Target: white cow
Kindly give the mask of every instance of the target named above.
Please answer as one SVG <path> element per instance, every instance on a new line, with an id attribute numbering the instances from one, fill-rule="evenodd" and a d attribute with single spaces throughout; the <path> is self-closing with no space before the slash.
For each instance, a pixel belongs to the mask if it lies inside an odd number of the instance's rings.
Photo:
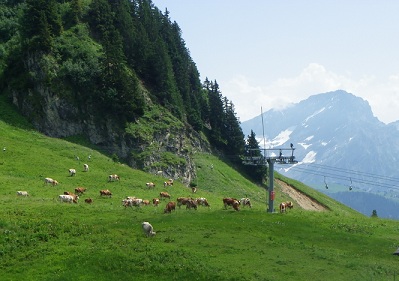
<path id="1" fill-rule="evenodd" d="M 85 172 L 88 172 L 89 171 L 89 167 L 88 164 L 84 164 L 83 167 Z"/>
<path id="2" fill-rule="evenodd" d="M 155 188 L 155 183 L 151 182 L 147 182 L 146 185 L 149 189 L 151 188 Z"/>
<path id="3" fill-rule="evenodd" d="M 130 197 L 127 198 L 123 200 L 122 201 L 122 205 L 126 207 L 134 207 L 132 206 L 140 207 L 143 203 L 143 199 L 135 198 L 136 197 L 132 198 L 128 198 Z"/>
<path id="4" fill-rule="evenodd" d="M 114 181 L 118 180 L 119 182 L 120 178 L 119 176 L 115 174 L 112 174 L 108 176 L 108 181 Z"/>
<path id="5" fill-rule="evenodd" d="M 77 203 L 77 199 L 79 198 L 78 196 L 66 195 L 59 195 L 59 198 L 60 202 L 72 203 L 73 201 L 73 203 Z"/>
<path id="6" fill-rule="evenodd" d="M 55 180 L 51 178 L 45 178 L 44 180 L 44 184 L 52 184 L 54 186 L 58 184 L 58 181 Z"/>
<path id="7" fill-rule="evenodd" d="M 251 202 L 249 198 L 241 198 L 239 202 L 240 202 L 240 205 L 244 206 L 242 207 L 246 206 L 250 206 L 248 207 L 252 208 Z"/>
<path id="8" fill-rule="evenodd" d="M 147 237 L 151 236 L 155 236 L 156 234 L 157 233 L 153 231 L 153 226 L 148 222 L 143 222 L 142 225 L 143 230 L 145 234 Z"/>
<path id="9" fill-rule="evenodd" d="M 76 174 L 76 169 L 69 169 L 69 172 L 70 176 L 75 176 Z"/>
<path id="10" fill-rule="evenodd" d="M 28 192 L 26 191 L 17 191 L 17 195 L 20 196 L 29 196 Z"/>

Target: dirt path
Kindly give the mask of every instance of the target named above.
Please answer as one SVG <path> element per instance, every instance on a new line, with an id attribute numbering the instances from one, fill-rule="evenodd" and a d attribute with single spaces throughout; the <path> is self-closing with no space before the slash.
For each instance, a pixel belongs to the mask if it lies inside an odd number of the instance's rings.
<path id="1" fill-rule="evenodd" d="M 290 197 L 302 208 L 306 210 L 319 211 L 325 211 L 326 209 L 325 207 L 320 204 L 316 201 L 310 198 L 304 194 L 291 187 L 284 182 L 280 180 L 276 179 L 275 181 L 281 186 L 281 191 L 286 194 Z"/>

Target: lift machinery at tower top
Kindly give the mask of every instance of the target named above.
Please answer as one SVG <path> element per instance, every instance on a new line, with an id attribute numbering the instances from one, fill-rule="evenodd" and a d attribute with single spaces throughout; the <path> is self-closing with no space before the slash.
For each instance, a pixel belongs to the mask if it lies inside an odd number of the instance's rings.
<path id="1" fill-rule="evenodd" d="M 274 184 L 274 163 L 283 164 L 295 164 L 299 162 L 295 160 L 294 153 L 295 149 L 291 143 L 290 148 L 255 149 L 246 149 L 246 155 L 243 159 L 243 164 L 247 165 L 260 166 L 269 166 L 269 184 L 268 191 L 269 195 L 268 206 L 268 212 L 274 212 L 274 201 L 275 197 Z M 288 152 L 288 155 L 285 154 Z"/>

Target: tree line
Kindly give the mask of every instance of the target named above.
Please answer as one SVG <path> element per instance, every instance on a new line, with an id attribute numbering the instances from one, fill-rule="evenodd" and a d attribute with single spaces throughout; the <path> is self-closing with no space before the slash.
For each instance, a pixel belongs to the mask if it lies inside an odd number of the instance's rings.
<path id="1" fill-rule="evenodd" d="M 0 4 L 0 86 L 3 94 L 15 91 L 35 94 L 35 85 L 44 85 L 79 108 L 81 112 L 93 114 L 100 111 L 102 116 L 113 118 L 122 124 L 133 122 L 142 116 L 147 106 L 143 93 L 143 87 L 149 90 L 151 101 L 161 105 L 195 130 L 206 134 L 211 144 L 234 162 L 239 164 L 246 143 L 258 148 L 255 136 L 251 134 L 246 141 L 232 102 L 222 95 L 216 80 L 211 81 L 207 78 L 201 83 L 199 72 L 182 37 L 182 32 L 178 24 L 170 19 L 168 9 L 162 12 L 149 0 L 2 0 Z M 40 112 L 40 95 L 33 97 L 32 105 Z"/>

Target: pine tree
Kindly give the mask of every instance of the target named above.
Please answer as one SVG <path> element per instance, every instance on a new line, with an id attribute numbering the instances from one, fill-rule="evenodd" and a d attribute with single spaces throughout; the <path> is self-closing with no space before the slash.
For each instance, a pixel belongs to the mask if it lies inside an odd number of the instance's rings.
<path id="1" fill-rule="evenodd" d="M 256 139 L 256 134 L 255 134 L 252 129 L 250 134 L 247 138 L 246 143 L 244 156 L 249 157 L 259 157 L 262 159 L 257 162 L 258 165 L 249 165 L 244 168 L 245 172 L 253 179 L 261 183 L 265 180 L 267 173 L 267 168 L 264 162 L 263 155 L 262 155 L 258 141 Z"/>

